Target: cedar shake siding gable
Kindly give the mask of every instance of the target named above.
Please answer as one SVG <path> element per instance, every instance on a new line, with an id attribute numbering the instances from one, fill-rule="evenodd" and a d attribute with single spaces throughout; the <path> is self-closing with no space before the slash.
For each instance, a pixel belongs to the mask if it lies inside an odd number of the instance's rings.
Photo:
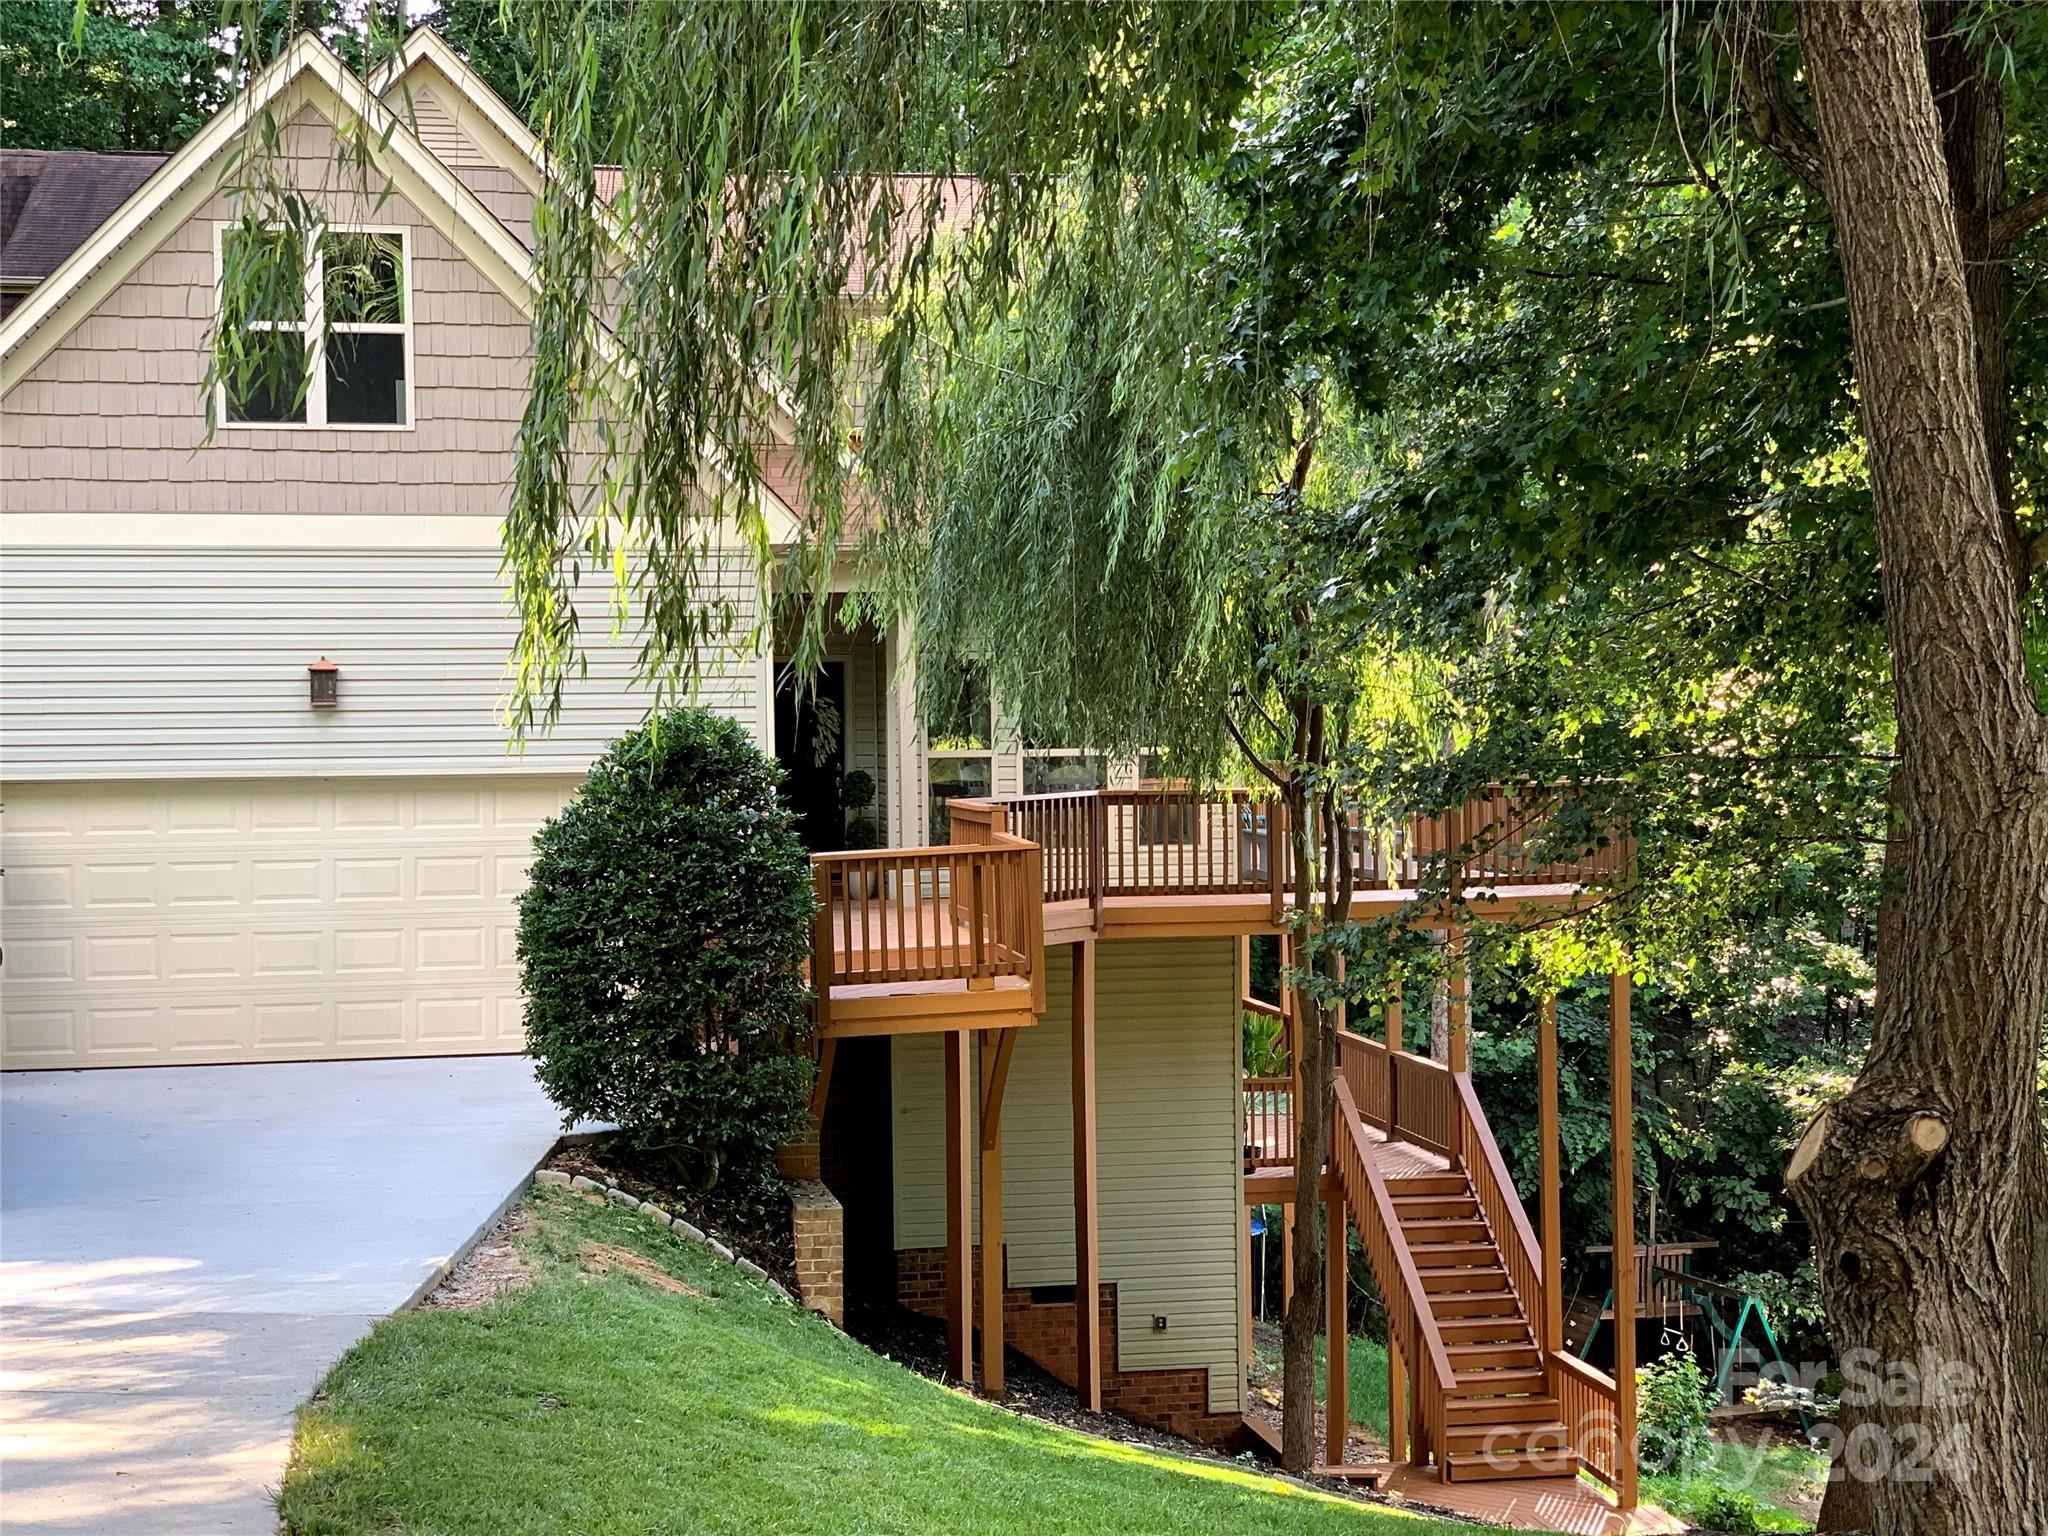
<path id="1" fill-rule="evenodd" d="M 381 200 L 343 185 L 314 193 L 334 223 L 403 228 L 408 241 L 415 423 L 390 429 L 224 426 L 207 442 L 204 382 L 217 295 L 216 231 L 234 216 L 227 194 L 216 193 L 174 231 L 0 401 L 0 452 L 9 462 L 0 505 L 4 513 L 231 513 L 262 517 L 346 514 L 431 514 L 503 519 L 515 438 L 525 403 L 530 333 L 527 318 L 422 212 L 395 191 Z M 287 147 L 308 188 L 348 179 L 333 169 L 334 129 L 308 109 L 286 128 Z"/>

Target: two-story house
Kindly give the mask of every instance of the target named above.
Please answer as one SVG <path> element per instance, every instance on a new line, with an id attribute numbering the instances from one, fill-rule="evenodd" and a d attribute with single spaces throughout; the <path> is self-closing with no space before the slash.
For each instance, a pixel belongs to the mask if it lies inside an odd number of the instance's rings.
<path id="1" fill-rule="evenodd" d="M 531 837 L 607 741 L 645 714 L 631 637 L 597 641 L 554 729 L 513 752 L 501 711 L 512 632 L 499 552 L 534 306 L 529 220 L 547 168 L 523 123 L 428 30 L 365 81 L 307 35 L 169 158 L 0 154 L 7 312 L 0 322 L 0 754 L 4 754 L 5 946 L 0 1065 L 42 1069 L 517 1052 L 522 1040 L 513 930 Z M 772 628 L 746 623 L 702 660 L 702 697 L 784 758 L 817 858 L 821 1171 L 846 1205 L 849 1280 L 947 1318 L 954 1374 L 999 1388 L 1006 1343 L 1076 1384 L 1085 1400 L 1219 1444 L 1241 1437 L 1248 1361 L 1248 1203 L 1292 1200 L 1287 1078 L 1246 1082 L 1240 1048 L 1246 938 L 1288 930 L 1283 840 L 1262 797 L 1138 787 L 1136 767 L 1024 741 L 987 699 L 935 727 L 919 719 L 903 637 L 835 624 L 817 683 L 791 677 Z M 1626 1473 L 1628 1391 L 1569 1356 L 1552 1330 L 1557 1234 L 1538 1246 L 1462 1070 L 1462 996 L 1453 1059 L 1429 1062 L 1388 1037 L 1346 1033 L 1338 1143 L 1324 1197 L 1364 1235 L 1411 1404 L 1399 1437 L 1449 1478 Z M 210 407 L 203 394 L 238 142 L 266 114 L 325 225 L 306 257 L 306 312 L 269 321 L 310 370 L 303 394 L 225 385 Z M 1504 851 L 1516 813 L 1505 798 L 1467 826 L 1416 825 L 1401 847 L 1361 831 L 1364 912 L 1402 909 L 1427 855 L 1486 843 L 1465 874 L 1499 911 L 1555 912 L 1626 866 L 1618 853 L 1541 869 Z M 853 768 L 872 777 L 879 849 L 845 851 L 840 785 Z M 761 612 L 763 575 L 737 544 L 715 568 L 742 619 Z M 803 514 L 787 485 L 753 489 L 793 536 Z M 367 147 L 377 191 L 335 166 L 346 136 Z M 812 698 L 834 704 L 844 727 L 821 754 Z M 1340 1356 L 1331 1418 L 1344 1422 Z"/>

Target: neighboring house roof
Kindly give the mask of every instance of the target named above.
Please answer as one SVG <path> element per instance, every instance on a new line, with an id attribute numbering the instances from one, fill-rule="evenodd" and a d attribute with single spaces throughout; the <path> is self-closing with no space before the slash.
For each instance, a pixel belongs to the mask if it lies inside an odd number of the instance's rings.
<path id="1" fill-rule="evenodd" d="M 31 288 L 48 276 L 169 158 L 168 154 L 0 148 L 0 290 L 12 296 Z"/>

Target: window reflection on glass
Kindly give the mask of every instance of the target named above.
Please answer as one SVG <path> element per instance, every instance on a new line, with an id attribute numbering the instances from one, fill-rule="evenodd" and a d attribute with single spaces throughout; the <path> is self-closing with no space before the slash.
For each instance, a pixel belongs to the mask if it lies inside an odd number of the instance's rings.
<path id="1" fill-rule="evenodd" d="M 302 422 L 307 421 L 307 341 L 299 329 L 250 329 L 240 356 L 227 370 L 224 385 L 227 419 L 235 423 Z"/>
<path id="2" fill-rule="evenodd" d="M 1027 750 L 1023 763 L 1023 789 L 1026 794 L 1064 793 L 1103 788 L 1106 783 L 1106 760 L 1100 755 L 1078 750 Z"/>
<path id="3" fill-rule="evenodd" d="M 403 237 L 396 233 L 346 232 L 327 233 L 322 242 L 322 262 L 327 318 L 331 324 L 401 325 L 404 321 Z"/>
<path id="4" fill-rule="evenodd" d="M 990 751 L 993 739 L 991 700 L 985 679 L 967 679 L 947 702 L 938 716 L 932 720 L 929 731 L 930 749 L 934 752 Z"/>
<path id="5" fill-rule="evenodd" d="M 954 797 L 981 798 L 989 795 L 992 787 L 992 764 L 988 757 L 957 756 L 932 758 L 928 765 L 930 842 L 935 846 L 950 843 L 950 826 L 946 802 Z"/>

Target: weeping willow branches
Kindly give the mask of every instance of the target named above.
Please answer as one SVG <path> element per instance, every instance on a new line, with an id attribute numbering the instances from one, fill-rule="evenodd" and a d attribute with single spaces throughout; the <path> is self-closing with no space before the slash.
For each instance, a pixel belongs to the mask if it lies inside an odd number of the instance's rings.
<path id="1" fill-rule="evenodd" d="M 933 445 L 903 428 L 926 411 L 925 391 L 954 389 L 949 361 L 983 367 L 982 319 L 1010 305 L 1026 272 L 1096 274 L 1117 259 L 1110 238 L 1128 219 L 1155 233 L 1178 225 L 1186 171 L 1229 118 L 1258 7 L 816 4 L 597 5 L 594 0 L 545 0 L 507 13 L 528 38 L 539 88 L 537 118 L 554 175 L 534 221 L 538 290 L 532 387 L 506 533 L 506 567 L 522 623 L 517 706 L 527 725 L 551 712 L 576 649 L 578 577 L 590 565 L 617 568 L 637 597 L 648 678 L 679 687 L 736 614 L 704 601 L 708 552 L 737 538 L 759 557 L 765 584 L 800 598 L 824 591 L 854 507 L 881 538 L 930 503 Z M 625 29 L 607 133 L 596 131 L 600 17 Z M 763 476 L 798 489 L 799 536 L 776 547 Z"/>

